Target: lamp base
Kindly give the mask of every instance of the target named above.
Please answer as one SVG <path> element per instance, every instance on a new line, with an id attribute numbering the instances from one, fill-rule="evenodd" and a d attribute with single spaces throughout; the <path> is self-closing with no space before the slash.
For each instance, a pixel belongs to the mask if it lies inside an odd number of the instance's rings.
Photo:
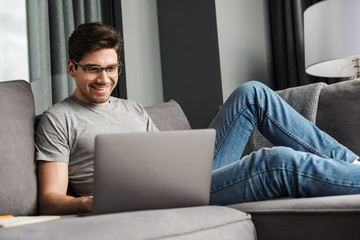
<path id="1" fill-rule="evenodd" d="M 356 58 L 358 59 L 355 59 L 353 60 L 354 68 L 358 69 L 357 70 L 354 76 L 350 78 L 352 79 L 351 80 L 355 79 L 359 79 L 360 77 L 360 59 Z"/>

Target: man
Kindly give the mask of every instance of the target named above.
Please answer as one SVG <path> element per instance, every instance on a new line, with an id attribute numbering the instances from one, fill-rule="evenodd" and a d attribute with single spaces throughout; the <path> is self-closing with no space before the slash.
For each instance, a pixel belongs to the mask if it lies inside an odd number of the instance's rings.
<path id="1" fill-rule="evenodd" d="M 274 197 L 286 195 L 298 197 L 360 193 L 360 165 L 351 163 L 359 159 L 356 155 L 301 116 L 281 99 L 278 95 L 261 83 L 251 82 L 239 87 L 228 99 L 209 127 L 217 130 L 210 203 L 222 205 L 268 199 Z M 70 75 L 75 80 L 76 88 L 72 96 L 55 105 L 43 113 L 36 132 L 36 158 L 38 162 L 39 192 L 39 205 L 41 214 L 68 214 L 92 212 L 92 194 L 94 143 L 95 136 L 100 133 L 141 131 L 145 132 L 158 131 L 143 107 L 132 101 L 113 98 L 109 96 L 117 83 L 117 78 L 123 68 L 119 60 L 122 44 L 122 40 L 113 28 L 100 23 L 81 24 L 69 38 L 68 47 L 69 51 L 68 70 Z M 255 125 L 274 145 L 285 146 L 261 150 L 240 159 L 245 145 Z"/>
<path id="2" fill-rule="evenodd" d="M 41 213 L 52 214 L 68 214 L 80 212 L 90 212 L 92 207 L 92 187 L 93 165 L 92 161 L 93 155 L 94 137 L 99 133 L 113 132 L 148 131 L 157 131 L 156 127 L 150 119 L 143 107 L 131 101 L 126 101 L 109 97 L 117 83 L 118 76 L 122 69 L 119 59 L 122 46 L 122 40 L 114 29 L 99 23 L 82 24 L 71 36 L 68 43 L 69 51 L 68 69 L 70 76 L 74 78 L 76 84 L 76 88 L 72 96 L 57 104 L 44 113 L 39 123 L 36 134 L 36 158 L 38 162 L 39 192 L 39 204 Z M 67 195 L 69 182 L 72 187 L 71 191 L 78 197 Z"/>

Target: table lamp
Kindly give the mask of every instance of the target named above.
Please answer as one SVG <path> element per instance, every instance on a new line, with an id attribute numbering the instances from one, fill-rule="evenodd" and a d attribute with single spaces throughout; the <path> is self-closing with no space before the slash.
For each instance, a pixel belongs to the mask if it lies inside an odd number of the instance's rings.
<path id="1" fill-rule="evenodd" d="M 351 78 L 355 79 L 360 77 L 360 19 L 360 0 L 325 0 L 310 6 L 304 13 L 304 29 L 305 63 L 306 73 L 316 76 L 334 78 Z"/>

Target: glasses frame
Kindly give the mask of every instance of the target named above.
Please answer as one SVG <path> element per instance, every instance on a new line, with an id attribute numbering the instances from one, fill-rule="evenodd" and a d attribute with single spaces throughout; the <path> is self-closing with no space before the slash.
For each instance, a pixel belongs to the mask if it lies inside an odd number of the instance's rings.
<path id="1" fill-rule="evenodd" d="M 100 76 L 102 71 L 105 70 L 106 73 L 109 78 L 115 78 L 120 76 L 123 70 L 123 65 L 120 61 L 119 64 L 114 64 L 104 68 L 97 65 L 91 65 L 91 67 L 94 67 L 98 67 L 100 70 L 98 77 Z M 109 67 L 116 66 L 114 65 L 118 65 L 120 69 L 119 72 L 119 74 L 115 77 L 111 77 L 108 75 L 108 71 Z M 90 68 L 90 65 L 89 67 L 85 67 L 80 64 L 74 60 L 72 59 L 70 60 L 73 62 L 84 71 L 88 79 L 89 80 L 91 81 L 96 79 L 97 78 L 91 79 L 89 78 L 87 74 L 87 69 Z"/>

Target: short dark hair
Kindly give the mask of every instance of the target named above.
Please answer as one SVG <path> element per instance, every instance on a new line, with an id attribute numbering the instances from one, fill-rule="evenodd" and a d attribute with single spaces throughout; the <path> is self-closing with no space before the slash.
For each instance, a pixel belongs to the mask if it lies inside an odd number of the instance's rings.
<path id="1" fill-rule="evenodd" d="M 123 41 L 118 32 L 112 27 L 100 22 L 92 22 L 90 23 L 85 23 L 78 26 L 73 32 L 69 38 L 68 43 L 68 50 L 69 58 L 78 62 L 82 60 L 85 54 L 93 51 L 102 49 L 107 48 L 111 48 L 115 50 L 117 54 L 119 60 L 123 45 Z"/>

